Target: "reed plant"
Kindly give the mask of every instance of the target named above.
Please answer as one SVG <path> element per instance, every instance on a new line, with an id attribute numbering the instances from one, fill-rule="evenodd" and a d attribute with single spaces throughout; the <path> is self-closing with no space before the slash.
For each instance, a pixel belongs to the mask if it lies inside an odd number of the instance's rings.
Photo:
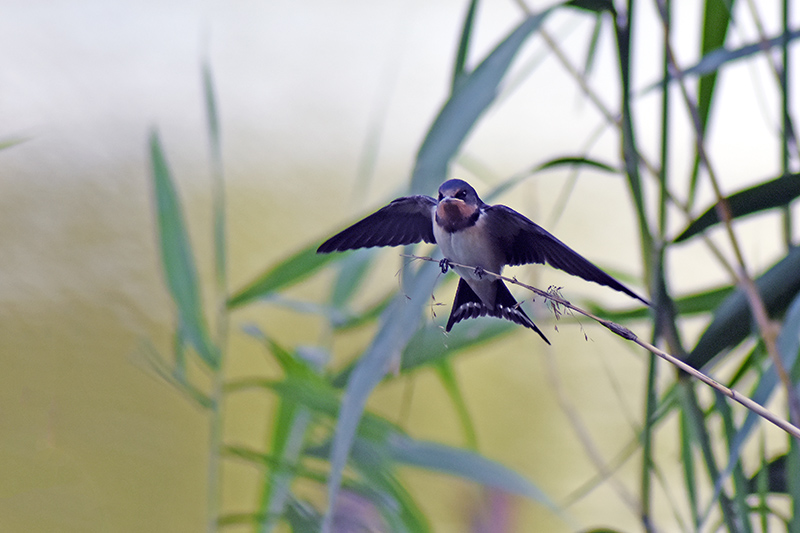
<path id="1" fill-rule="evenodd" d="M 527 42 L 537 39 L 604 120 L 597 134 L 614 135 L 620 148 L 616 160 L 593 156 L 591 139 L 579 140 L 575 153 L 539 154 L 528 169 L 497 181 L 487 200 L 555 167 L 567 169 L 575 176 L 591 170 L 615 174 L 627 183 L 627 195 L 618 199 L 636 218 L 640 267 L 653 306 L 617 311 L 596 306 L 576 307 L 551 292 L 542 293 L 554 310 L 597 315 L 609 334 L 623 336 L 638 357 L 647 358 L 644 405 L 635 439 L 621 456 L 602 466 L 611 471 L 629 461 L 639 461 L 640 478 L 634 501 L 643 531 L 665 530 L 653 512 L 656 485 L 665 469 L 680 468 L 684 486 L 671 497 L 675 521 L 684 531 L 800 531 L 800 520 L 793 511 L 800 489 L 798 367 L 795 363 L 800 345 L 800 258 L 791 205 L 800 192 L 800 156 L 792 117 L 791 46 L 800 33 L 789 26 L 791 2 L 783 0 L 781 29 L 768 33 L 756 1 L 708 0 L 695 4 L 702 14 L 695 60 L 687 64 L 675 58 L 674 5 L 668 0 L 614 2 L 601 0 L 572 1 L 535 13 L 519 0 L 519 23 L 484 56 L 475 61 L 471 34 L 479 19 L 478 0 L 468 1 L 452 68 L 450 93 L 421 143 L 405 192 L 430 195 L 449 176 L 452 164 L 465 156 L 464 143 L 492 107 L 515 105 L 499 95 L 515 90 L 507 75 Z M 354 522 L 365 530 L 423 532 L 437 530 L 397 471 L 407 466 L 462 478 L 534 500 L 563 519 L 566 530 L 595 525 L 576 523 L 564 505 L 545 494 L 535 482 L 480 453 L 464 390 L 452 365 L 467 350 L 486 345 L 519 330 L 513 323 L 478 319 L 457 325 L 442 344 L 443 328 L 427 316 L 433 286 L 442 278 L 435 263 L 403 260 L 400 287 L 371 299 L 371 306 L 354 303 L 382 251 L 317 255 L 318 242 L 306 243 L 243 287 L 229 287 L 226 250 L 226 206 L 219 121 L 211 71 L 207 66 L 203 75 L 213 178 L 214 286 L 201 287 L 178 192 L 157 132 L 149 139 L 155 209 L 165 282 L 176 307 L 176 326 L 171 357 L 151 352 L 152 367 L 209 415 L 208 531 L 244 525 L 255 531 L 350 531 Z M 777 103 L 775 112 L 764 119 L 774 125 L 775 171 L 752 176 L 747 187 L 732 192 L 718 164 L 726 150 L 713 149 L 712 115 L 738 111 L 721 108 L 717 98 L 727 69 L 756 62 L 771 74 L 760 82 Z M 432 368 L 452 403 L 466 442 L 464 448 L 417 439 L 406 429 L 365 408 L 368 399 L 383 383 L 413 375 L 422 367 Z M 285 346 L 276 341 L 269 324 L 237 325 L 235 311 L 256 302 L 272 306 L 286 290 L 324 271 L 333 273 L 330 293 L 315 302 L 303 302 L 302 311 L 315 313 L 326 322 L 327 342 L 310 339 L 302 346 Z M 258 449 L 239 445 L 225 438 L 225 401 L 245 391 L 258 391 L 274 399 L 268 439 Z M 689 295 L 671 290 L 670 262 L 687 240 L 700 243 L 728 275 Z M 756 270 L 737 236 L 737 228 L 758 212 L 780 220 L 782 246 L 767 268 Z M 232 328 L 254 337 L 281 371 L 280 376 L 229 379 L 226 374 Z M 224 464 L 239 461 L 260 471 L 261 481 L 252 511 L 229 513 L 222 508 Z M 568 9 L 591 21 L 594 29 L 582 64 L 575 64 L 548 28 L 547 20 Z M 617 62 L 615 102 L 607 102 L 596 90 L 592 67 L 601 35 L 611 35 Z M 337 369 L 327 362 L 332 340 L 357 328 L 372 329 L 371 339 L 349 365 Z M 662 76 L 645 84 L 634 76 L 634 52 L 661 66 Z M 646 16 L 655 17 L 654 46 L 635 50 L 632 40 Z M 681 452 L 671 466 L 653 452 L 659 439 L 675 439 Z M 745 22 L 759 29 L 759 39 L 732 47 L 730 33 Z M 687 170 L 673 167 L 675 144 L 690 142 L 694 162 Z M 640 120 L 642 99 L 659 100 L 656 120 Z M 691 141 L 679 137 L 672 129 L 680 119 L 690 125 Z M 706 328 L 696 340 L 684 328 L 699 317 Z M 542 83 L 534 68 L 516 81 L 516 85 Z M 781 427 L 779 442 L 766 443 L 768 425 Z M 657 430 L 668 421 L 677 422 L 678 434 L 667 435 Z M 774 412 L 763 408 L 778 394 L 785 399 Z M 698 199 L 703 188 L 713 191 L 713 200 L 704 206 Z M 599 474 L 587 490 L 610 481 Z M 403 254 L 420 255 L 418 248 L 409 245 Z M 758 105 L 751 101 L 735 101 L 733 107 Z M 307 498 L 309 487 L 315 487 L 320 498 Z"/>

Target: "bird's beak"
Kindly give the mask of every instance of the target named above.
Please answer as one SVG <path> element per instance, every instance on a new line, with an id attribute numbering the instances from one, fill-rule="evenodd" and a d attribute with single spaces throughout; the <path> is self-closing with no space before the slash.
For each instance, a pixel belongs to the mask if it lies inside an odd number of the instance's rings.
<path id="1" fill-rule="evenodd" d="M 453 196 L 444 196 L 440 202 L 453 203 L 465 203 L 464 201 Z"/>

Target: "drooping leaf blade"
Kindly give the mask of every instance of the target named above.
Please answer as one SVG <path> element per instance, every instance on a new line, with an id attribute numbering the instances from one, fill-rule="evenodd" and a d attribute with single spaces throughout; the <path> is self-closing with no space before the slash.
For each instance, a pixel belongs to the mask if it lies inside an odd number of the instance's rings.
<path id="1" fill-rule="evenodd" d="M 462 75 L 460 82 L 438 114 L 418 152 L 410 186 L 411 194 L 424 194 L 437 189 L 446 176 L 448 165 L 479 118 L 495 99 L 499 84 L 519 49 L 531 34 L 538 29 L 544 19 L 550 13 L 549 9 L 538 14 L 529 16 L 470 73 Z"/>
<path id="2" fill-rule="evenodd" d="M 704 4 L 704 13 L 702 39 L 700 55 L 702 58 L 713 51 L 723 47 L 732 18 L 731 13 L 735 0 L 707 0 Z M 698 86 L 697 115 L 700 122 L 700 135 L 704 137 L 706 132 L 716 86 L 717 74 L 716 70 L 700 76 Z M 700 156 L 695 145 L 694 160 L 688 193 L 689 205 L 693 205 L 698 183 L 700 164 Z"/>
<path id="3" fill-rule="evenodd" d="M 381 325 L 370 346 L 360 358 L 349 379 L 341 407 L 332 444 L 330 477 L 328 484 L 328 506 L 323 523 L 323 532 L 329 532 L 332 522 L 333 501 L 335 502 L 350 451 L 368 396 L 389 370 L 389 366 L 394 359 L 399 356 L 420 324 L 424 305 L 429 300 L 431 291 L 439 272 L 430 262 L 422 265 L 404 286 L 406 293 L 398 295 L 382 316 Z"/>
<path id="4" fill-rule="evenodd" d="M 516 174 L 498 184 L 488 193 L 484 195 L 485 201 L 490 202 L 535 173 L 564 166 L 575 167 L 588 167 L 589 169 L 600 170 L 612 173 L 619 174 L 621 170 L 601 161 L 583 156 L 560 156 L 536 165 L 522 172 Z"/>
<path id="5" fill-rule="evenodd" d="M 603 18 L 599 12 L 595 18 L 591 37 L 588 44 L 586 57 L 583 68 L 583 75 L 587 77 L 590 75 L 595 65 L 596 53 L 597 55 L 599 41 L 603 24 Z"/>
<path id="6" fill-rule="evenodd" d="M 291 494 L 291 485 L 295 475 L 286 465 L 294 465 L 299 461 L 304 441 L 304 436 L 311 422 L 311 415 L 309 409 L 291 402 L 280 400 L 276 408 L 270 450 L 277 459 L 278 464 L 265 473 L 259 506 L 260 513 L 264 518 L 259 525 L 259 532 L 268 533 L 274 529 L 278 522 L 277 518 L 283 515 Z"/>
<path id="7" fill-rule="evenodd" d="M 404 375 L 423 366 L 434 365 L 466 349 L 479 346 L 502 336 L 519 330 L 519 326 L 510 322 L 491 318 L 479 318 L 461 324 L 446 335 L 438 324 L 428 324 L 417 330 L 405 348 L 401 359 L 400 374 Z M 333 380 L 334 385 L 338 387 L 344 386 L 349 378 L 354 368 L 354 363 L 342 370 Z"/>
<path id="8" fill-rule="evenodd" d="M 752 332 L 752 321 L 749 304 L 743 291 L 738 288 L 715 310 L 713 320 L 685 361 L 696 368 L 702 368 L 721 352 L 738 344 Z M 754 282 L 771 317 L 783 313 L 800 290 L 800 247 L 791 248 L 787 255 Z"/>
<path id="9" fill-rule="evenodd" d="M 674 300 L 676 313 L 681 316 L 685 316 L 711 312 L 715 309 L 734 291 L 734 287 L 729 285 L 683 296 Z M 615 310 L 600 306 L 590 302 L 587 307 L 590 312 L 606 319 L 618 322 L 649 318 L 651 311 L 645 307 L 637 307 L 633 309 Z"/>
<path id="10" fill-rule="evenodd" d="M 203 310 L 196 267 L 180 201 L 157 132 L 152 132 L 150 139 L 150 151 L 158 226 L 158 236 L 161 253 L 162 266 L 170 294 L 176 306 L 182 330 L 186 338 L 207 365 L 215 369 L 219 363 L 218 350 L 210 336 Z"/>
<path id="11" fill-rule="evenodd" d="M 723 47 L 712 50 L 706 54 L 696 63 L 680 71 L 682 76 L 704 76 L 719 71 L 722 66 L 735 61 L 746 58 L 773 48 L 783 46 L 784 42 L 791 42 L 800 37 L 800 30 L 793 30 L 766 40 L 733 49 Z M 677 79 L 673 74 L 669 78 L 654 83 L 646 88 L 644 93 Z"/>
<path id="12" fill-rule="evenodd" d="M 392 461 L 386 441 L 391 432 L 376 439 L 366 438 L 360 435 L 354 440 L 351 455 L 351 462 L 358 471 L 368 485 L 372 487 L 382 495 L 382 500 L 391 500 L 381 506 L 385 518 L 394 524 L 390 531 L 407 531 L 411 533 L 426 533 L 432 531 L 425 514 L 421 510 L 396 475 L 396 464 Z M 323 451 L 325 457 L 330 456 L 330 447 Z"/>
<path id="13" fill-rule="evenodd" d="M 477 451 L 478 448 L 477 435 L 473 421 L 468 409 L 465 396 L 462 391 L 460 386 L 452 364 L 449 360 L 443 359 L 436 365 L 437 373 L 455 408 L 464 433 L 467 446 L 469 449 Z"/>
<path id="14" fill-rule="evenodd" d="M 454 63 L 453 76 L 451 86 L 451 91 L 455 91 L 456 88 L 460 83 L 467 71 L 466 64 L 472 32 L 474 25 L 475 14 L 477 10 L 478 0 L 471 0 L 462 28 L 461 37 L 459 43 L 456 59 Z"/>
<path id="15" fill-rule="evenodd" d="M 0 139 L 0 150 L 8 149 L 16 145 L 21 144 L 29 140 L 25 138 L 7 138 L 5 139 Z"/>
<path id="16" fill-rule="evenodd" d="M 350 254 L 339 263 L 339 273 L 333 284 L 330 300 L 333 306 L 340 308 L 348 304 L 358 289 L 363 283 L 369 270 L 373 264 L 378 250 L 374 248 L 372 249 L 362 249 Z"/>
<path id="17" fill-rule="evenodd" d="M 227 306 L 231 309 L 238 308 L 245 304 L 266 296 L 297 282 L 301 281 L 321 269 L 324 265 L 340 256 L 336 254 L 317 254 L 316 250 L 319 245 L 315 243 L 294 254 L 280 263 L 271 267 L 260 275 L 256 279 L 229 298 Z"/>
<path id="18" fill-rule="evenodd" d="M 607 12 L 616 15 L 616 10 L 614 4 L 611 0 L 570 0 L 564 4 L 565 6 L 575 8 L 600 14 Z"/>
<path id="19" fill-rule="evenodd" d="M 585 166 L 594 169 L 616 174 L 620 173 L 619 169 L 607 163 L 594 159 L 581 156 L 562 156 L 547 161 L 538 165 L 535 169 L 535 171 L 557 168 L 563 166 Z"/>
<path id="20" fill-rule="evenodd" d="M 222 166 L 222 149 L 217 101 L 212 71 L 209 63 L 206 60 L 203 64 L 202 76 L 207 125 L 213 172 L 213 221 L 215 272 L 218 289 L 221 293 L 226 290 L 227 270 L 226 218 L 225 191 Z"/>
<path id="21" fill-rule="evenodd" d="M 800 174 L 789 174 L 740 191 L 731 195 L 726 199 L 733 219 L 740 218 L 772 208 L 786 206 L 800 195 Z M 716 208 L 712 206 L 706 210 L 703 214 L 691 223 L 683 232 L 674 239 L 676 243 L 686 240 L 713 226 L 720 221 Z"/>
<path id="22" fill-rule="evenodd" d="M 565 518 L 558 506 L 537 486 L 516 472 L 475 452 L 452 447 L 442 444 L 417 440 L 395 433 L 388 440 L 390 455 L 397 462 L 430 470 L 439 471 L 475 482 L 487 487 L 497 488 L 512 494 L 520 495 L 546 506 L 563 518 Z"/>

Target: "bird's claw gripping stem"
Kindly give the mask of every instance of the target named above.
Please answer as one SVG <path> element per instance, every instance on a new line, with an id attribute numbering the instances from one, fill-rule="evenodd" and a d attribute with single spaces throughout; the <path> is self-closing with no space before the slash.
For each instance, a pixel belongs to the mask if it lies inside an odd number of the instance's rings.
<path id="1" fill-rule="evenodd" d="M 449 270 L 450 266 L 450 260 L 447 258 L 443 258 L 439 263 L 439 267 L 440 267 L 443 274 L 448 272 L 447 271 Z"/>

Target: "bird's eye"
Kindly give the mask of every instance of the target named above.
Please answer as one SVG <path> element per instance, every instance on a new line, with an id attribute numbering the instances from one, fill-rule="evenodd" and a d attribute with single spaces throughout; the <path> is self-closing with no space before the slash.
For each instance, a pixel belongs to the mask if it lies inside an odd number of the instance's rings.
<path id="1" fill-rule="evenodd" d="M 457 192 L 455 196 L 457 198 L 462 200 L 466 198 L 467 193 L 465 189 L 464 191 L 463 189 Z"/>

